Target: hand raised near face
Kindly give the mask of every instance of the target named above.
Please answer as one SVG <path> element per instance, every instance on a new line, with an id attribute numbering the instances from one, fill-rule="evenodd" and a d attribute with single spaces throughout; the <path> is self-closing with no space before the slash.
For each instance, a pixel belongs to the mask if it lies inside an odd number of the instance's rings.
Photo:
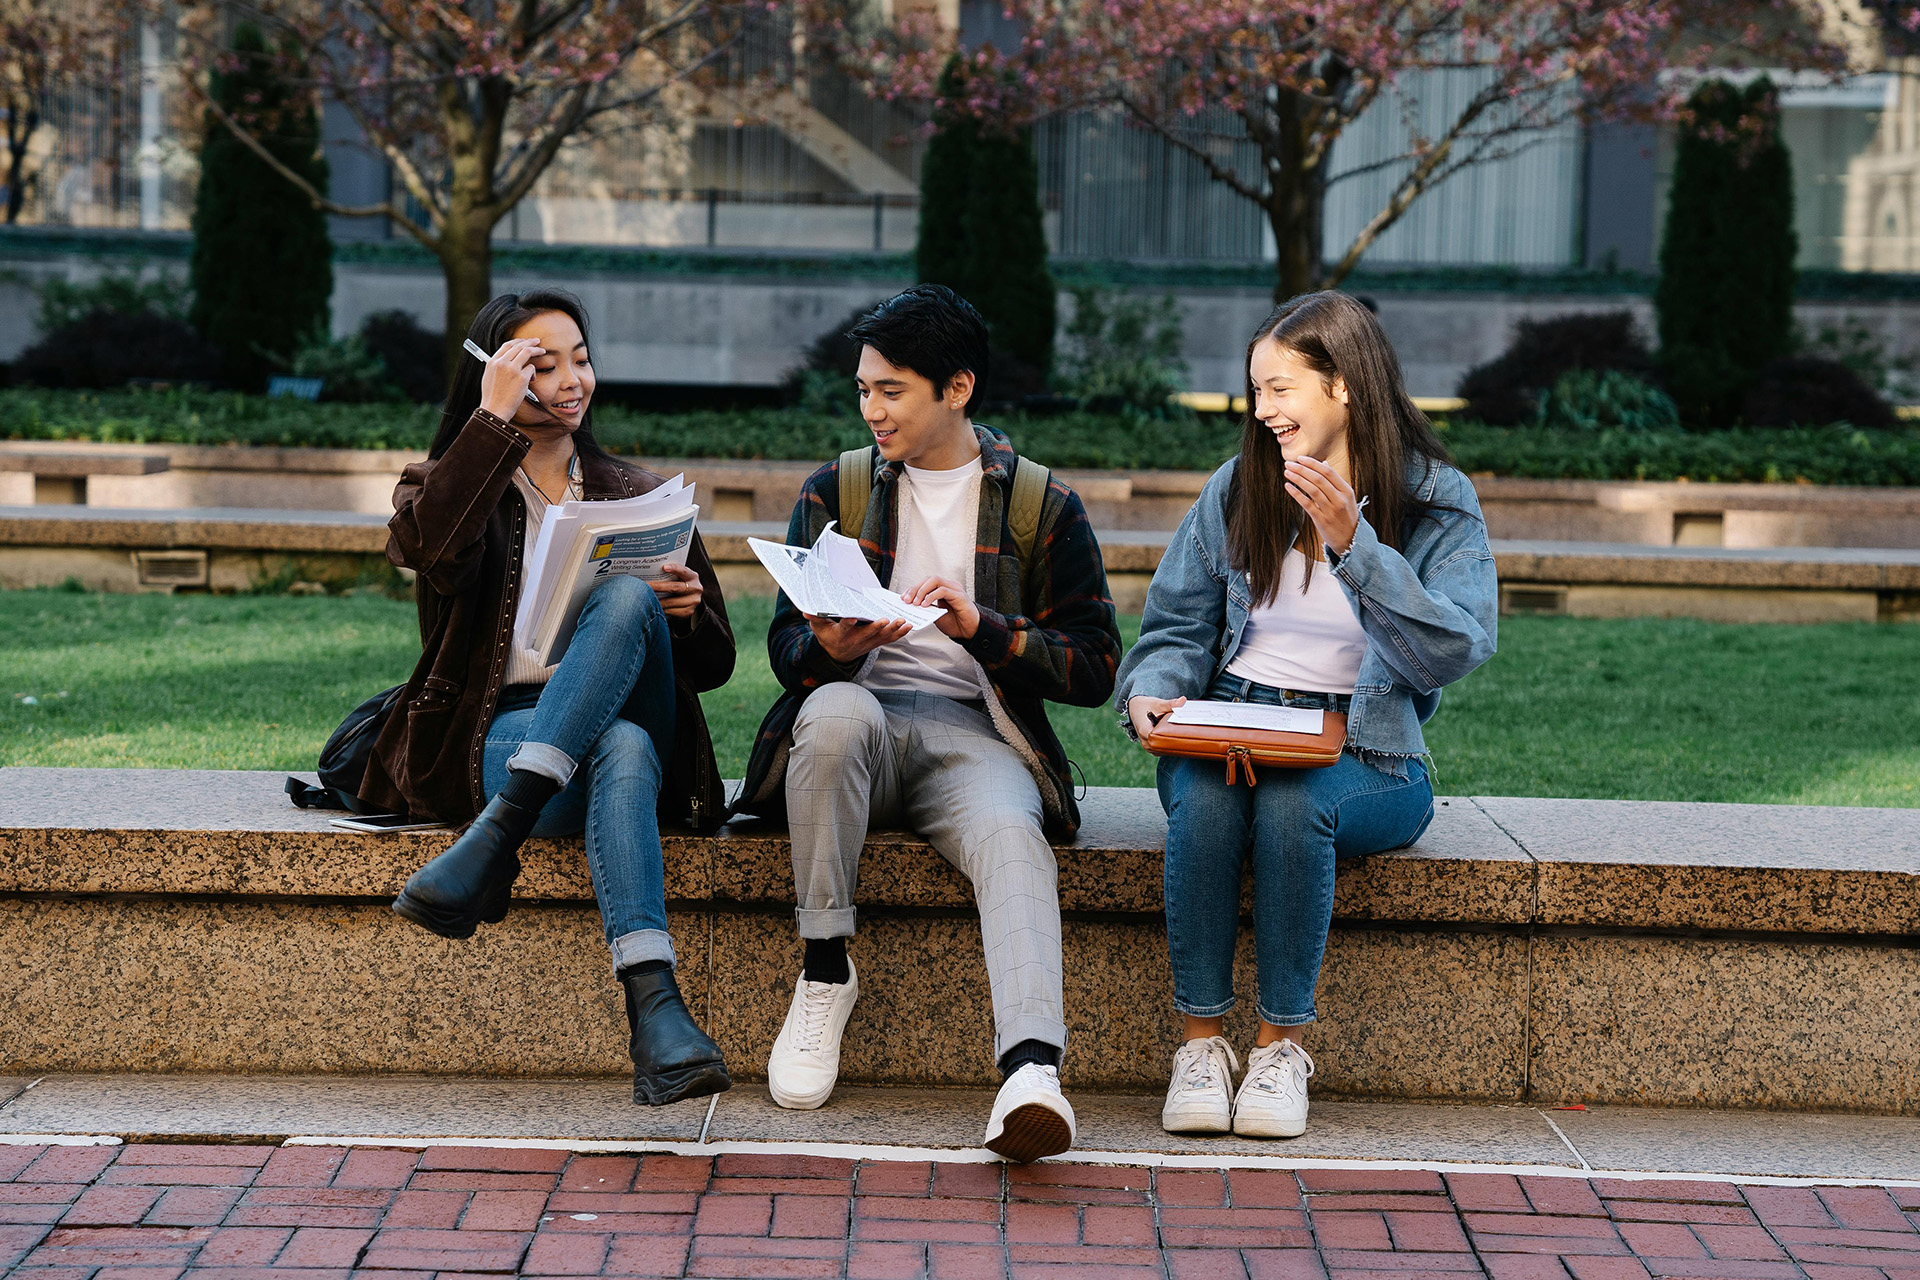
<path id="1" fill-rule="evenodd" d="M 1359 508 L 1353 488 L 1332 466 L 1311 457 L 1303 457 L 1285 463 L 1285 480 L 1287 492 L 1300 504 L 1314 524 L 1323 545 L 1343 555 L 1350 549 L 1359 519 Z"/>

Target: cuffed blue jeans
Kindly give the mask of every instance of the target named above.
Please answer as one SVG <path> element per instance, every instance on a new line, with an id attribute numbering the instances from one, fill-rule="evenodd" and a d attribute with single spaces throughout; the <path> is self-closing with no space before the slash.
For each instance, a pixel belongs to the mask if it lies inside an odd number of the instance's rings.
<path id="1" fill-rule="evenodd" d="M 1302 1025 L 1316 1020 L 1314 996 L 1331 920 L 1336 858 L 1376 853 L 1413 843 L 1433 817 L 1432 789 L 1420 761 L 1409 761 L 1406 779 L 1374 768 L 1348 751 L 1334 765 L 1312 769 L 1258 768 L 1257 785 L 1227 784 L 1223 762 L 1163 756 L 1158 763 L 1157 788 L 1168 817 L 1164 893 L 1175 1008 L 1194 1017 L 1220 1016 L 1234 1007 L 1233 966 L 1240 919 L 1240 890 L 1244 865 L 1251 854 L 1254 886 L 1253 919 L 1259 1017 L 1276 1026 Z M 1234 678 L 1222 678 L 1209 690 L 1208 699 L 1324 707 L 1324 703 Z"/>
<path id="2" fill-rule="evenodd" d="M 663 861 L 656 805 L 674 738 L 675 692 L 667 618 L 654 591 L 639 579 L 622 575 L 600 585 L 588 596 L 569 646 L 551 679 L 543 686 L 508 686 L 488 728 L 482 781 L 489 799 L 505 787 L 510 769 L 548 776 L 563 788 L 544 807 L 532 835 L 546 837 L 585 833 L 586 855 L 615 970 L 650 960 L 676 961 L 666 920 Z"/>

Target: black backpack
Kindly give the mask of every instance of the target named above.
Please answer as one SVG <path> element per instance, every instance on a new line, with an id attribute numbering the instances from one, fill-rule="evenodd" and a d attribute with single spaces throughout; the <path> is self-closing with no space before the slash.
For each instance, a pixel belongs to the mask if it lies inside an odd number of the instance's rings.
<path id="1" fill-rule="evenodd" d="M 365 775 L 373 747 L 406 687 L 401 684 L 377 694 L 350 712 L 323 747 L 318 760 L 319 787 L 289 774 L 285 788 L 295 806 L 303 808 L 348 810 L 357 813 L 380 812 L 379 808 L 360 799 L 356 792 Z"/>

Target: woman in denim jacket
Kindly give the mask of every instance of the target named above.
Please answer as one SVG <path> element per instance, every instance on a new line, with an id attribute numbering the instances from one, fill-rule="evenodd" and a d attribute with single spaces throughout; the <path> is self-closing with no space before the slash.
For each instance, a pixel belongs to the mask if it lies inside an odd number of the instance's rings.
<path id="1" fill-rule="evenodd" d="M 1375 317 L 1349 296 L 1326 291 L 1294 298 L 1263 321 L 1248 348 L 1247 415 L 1240 454 L 1215 472 L 1173 538 L 1150 585 L 1140 637 L 1119 671 L 1117 704 L 1136 738 L 1187 698 L 1257 702 L 1346 713 L 1346 748 L 1336 765 L 1312 769 L 1259 768 L 1255 785 L 1229 785 L 1219 762 L 1163 757 L 1157 787 L 1168 818 L 1164 893 L 1175 1006 L 1186 1020 L 1162 1119 L 1167 1130 L 1292 1137 L 1305 1131 L 1311 1059 L 1301 1044 L 1303 1028 L 1315 1019 L 1314 994 L 1332 913 L 1335 858 L 1401 848 L 1417 839 L 1433 816 L 1421 726 L 1437 708 L 1441 689 L 1485 662 L 1495 650 L 1497 591 L 1492 557 L 1475 492 L 1403 389 L 1397 357 Z M 1242 866 L 1252 852 L 1259 1031 L 1237 1096 L 1231 1078 L 1239 1064 L 1221 1029 L 1231 1006 Z"/>

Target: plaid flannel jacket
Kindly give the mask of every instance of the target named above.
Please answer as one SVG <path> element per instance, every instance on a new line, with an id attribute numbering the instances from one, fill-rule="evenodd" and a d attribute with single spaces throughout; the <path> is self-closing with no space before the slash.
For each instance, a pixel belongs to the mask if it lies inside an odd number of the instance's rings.
<path id="1" fill-rule="evenodd" d="M 1099 547 L 1078 495 L 1055 476 L 1049 482 L 1023 598 L 1019 558 L 1007 518 L 1016 453 L 1005 435 L 975 423 L 983 464 L 973 596 L 982 618 L 975 637 L 958 643 L 980 663 L 1014 732 L 1026 740 L 1011 743 L 1036 766 L 1049 835 L 1069 838 L 1079 825 L 1067 758 L 1046 716 L 1045 701 L 1101 706 L 1111 695 L 1122 646 Z M 794 719 L 807 694 L 825 684 L 856 679 L 862 664 L 838 664 L 816 641 L 805 618 L 782 592 L 767 638 L 771 668 L 785 690 L 760 727 L 736 810 L 765 817 L 784 817 L 784 775 Z M 895 559 L 899 463 L 881 462 L 859 541 L 881 584 L 890 586 Z M 838 461 L 822 466 L 807 479 L 790 521 L 786 543 L 810 547 L 838 513 Z"/>

